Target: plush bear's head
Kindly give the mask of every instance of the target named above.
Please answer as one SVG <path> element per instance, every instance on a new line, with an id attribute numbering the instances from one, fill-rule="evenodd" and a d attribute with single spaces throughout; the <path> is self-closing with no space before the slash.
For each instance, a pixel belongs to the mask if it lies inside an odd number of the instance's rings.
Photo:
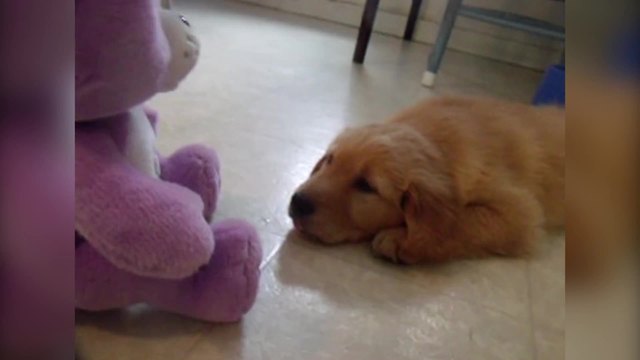
<path id="1" fill-rule="evenodd" d="M 174 89 L 194 67 L 199 55 L 199 44 L 191 29 L 189 22 L 181 15 L 173 11 L 161 9 L 157 0 L 77 0 L 76 8 L 76 121 L 89 121 L 120 113 L 147 100 L 157 93 Z"/>
<path id="2" fill-rule="evenodd" d="M 169 91 L 175 89 L 181 80 L 192 70 L 196 63 L 199 56 L 200 46 L 198 40 L 193 33 L 189 21 L 182 15 L 176 12 L 168 10 L 161 10 L 160 14 L 162 27 L 167 38 L 171 52 L 170 61 L 161 85 L 161 91 Z"/>

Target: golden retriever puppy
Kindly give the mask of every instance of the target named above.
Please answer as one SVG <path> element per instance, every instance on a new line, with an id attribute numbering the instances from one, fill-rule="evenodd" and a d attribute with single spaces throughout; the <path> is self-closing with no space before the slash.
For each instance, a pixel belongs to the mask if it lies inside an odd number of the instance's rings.
<path id="1" fill-rule="evenodd" d="M 515 256 L 528 253 L 541 236 L 546 226 L 562 226 L 564 221 L 564 111 L 554 107 L 536 107 L 487 99 L 459 97 L 443 97 L 424 101 L 383 123 L 347 130 L 337 137 L 314 168 L 308 180 L 299 187 L 291 199 L 289 213 L 296 229 L 325 243 L 335 243 L 373 240 L 373 252 L 394 261 L 411 264 L 421 262 L 440 262 L 458 258 L 479 257 L 493 254 Z"/>

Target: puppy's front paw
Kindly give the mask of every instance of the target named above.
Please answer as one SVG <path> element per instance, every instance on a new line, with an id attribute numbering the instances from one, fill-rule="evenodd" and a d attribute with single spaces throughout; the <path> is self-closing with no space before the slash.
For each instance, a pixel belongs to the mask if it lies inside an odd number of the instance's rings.
<path id="1" fill-rule="evenodd" d="M 402 262 L 398 256 L 399 242 L 404 240 L 407 235 L 406 228 L 395 228 L 380 231 L 374 238 L 372 244 L 372 249 L 374 253 L 396 263 Z"/>

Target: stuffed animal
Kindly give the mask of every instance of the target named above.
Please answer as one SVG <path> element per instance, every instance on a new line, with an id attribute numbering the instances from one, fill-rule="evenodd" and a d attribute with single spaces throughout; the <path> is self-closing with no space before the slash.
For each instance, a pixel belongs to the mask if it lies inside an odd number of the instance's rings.
<path id="1" fill-rule="evenodd" d="M 154 145 L 157 114 L 144 106 L 144 102 L 157 93 L 173 90 L 193 68 L 199 55 L 199 44 L 187 20 L 177 13 L 159 8 L 157 0 L 85 0 L 76 2 L 76 246 L 75 254 L 76 280 L 76 307 L 87 310 L 102 310 L 118 308 L 137 303 L 146 303 L 156 308 L 208 321 L 223 322 L 238 321 L 254 303 L 258 285 L 261 248 L 257 234 L 252 226 L 241 220 L 227 220 L 209 224 L 215 210 L 220 188 L 219 161 L 214 151 L 201 145 L 188 145 L 165 159 L 157 153 Z"/>
<path id="2" fill-rule="evenodd" d="M 64 1 L 32 0 L 0 1 L 0 141 L 0 359 L 68 359 L 73 357 L 74 326 L 73 318 L 74 257 L 73 237 L 74 210 L 73 197 L 73 97 L 73 4 Z"/>
<path id="3" fill-rule="evenodd" d="M 0 354 L 1 359 L 54 358 L 70 358 L 69 350 L 73 343 L 73 179 L 72 153 L 60 133 L 71 133 L 70 123 L 72 110 L 59 117 L 58 108 L 48 110 L 38 98 L 32 98 L 23 103 L 28 109 L 0 109 L 0 229 Z"/>

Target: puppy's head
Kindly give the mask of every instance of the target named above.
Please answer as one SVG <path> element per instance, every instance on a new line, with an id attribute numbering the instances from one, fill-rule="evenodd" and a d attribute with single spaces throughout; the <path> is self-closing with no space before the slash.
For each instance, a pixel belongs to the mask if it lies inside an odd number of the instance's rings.
<path id="1" fill-rule="evenodd" d="M 369 239 L 382 229 L 403 226 L 407 220 L 407 208 L 410 203 L 417 205 L 444 195 L 448 190 L 448 184 L 443 175 L 442 162 L 436 148 L 431 143 L 410 127 L 398 124 L 378 124 L 344 131 L 330 146 L 328 150 L 315 166 L 308 180 L 297 189 L 291 200 L 289 214 L 298 230 L 325 243 L 355 242 Z"/>

